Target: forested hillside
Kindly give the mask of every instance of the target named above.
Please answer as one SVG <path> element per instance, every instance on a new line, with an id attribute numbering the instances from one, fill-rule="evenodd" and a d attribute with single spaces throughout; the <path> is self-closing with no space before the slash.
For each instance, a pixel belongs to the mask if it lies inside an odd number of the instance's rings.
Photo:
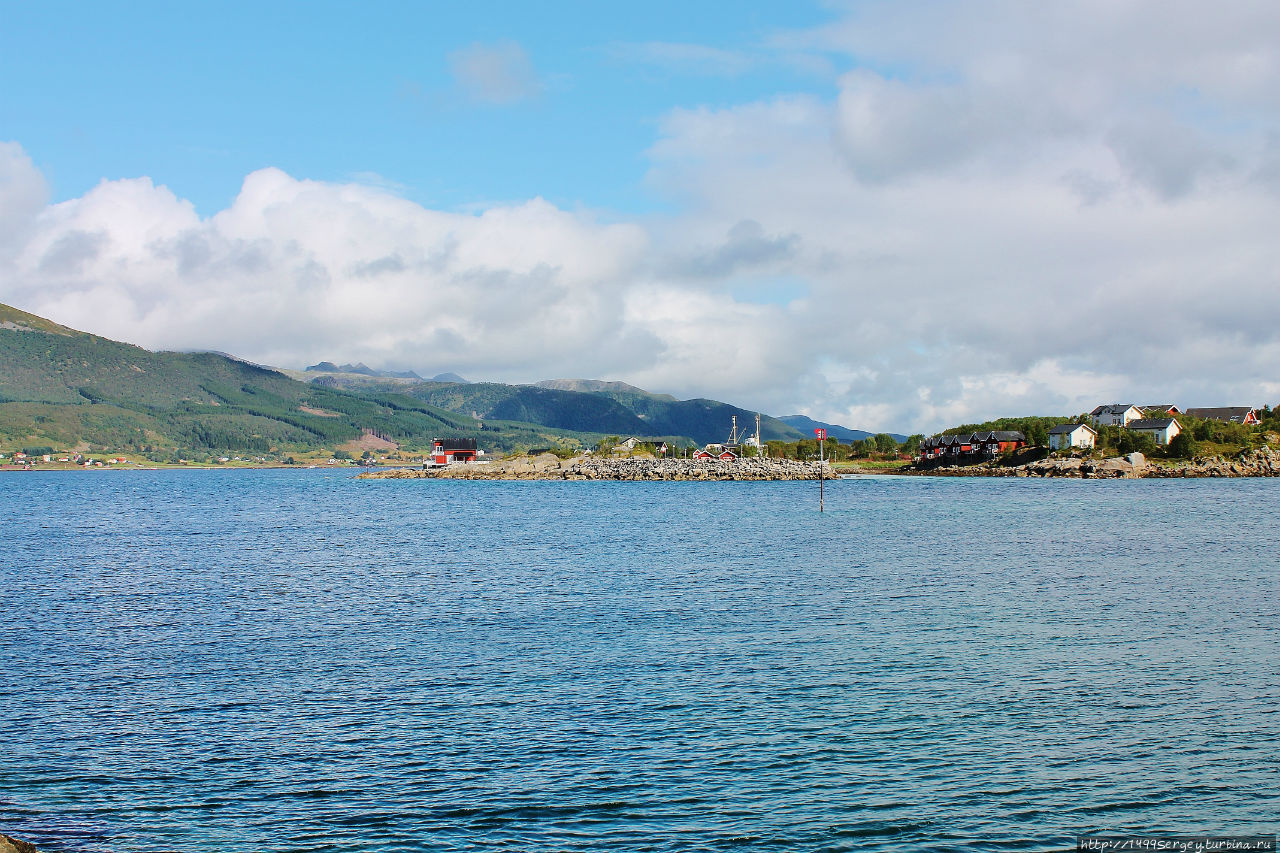
<path id="1" fill-rule="evenodd" d="M 12 450 L 30 446 L 130 451 L 163 458 L 166 454 L 199 456 L 208 451 L 284 452 L 338 447 L 369 434 L 411 448 L 424 448 L 433 436 L 476 435 L 480 426 L 470 417 L 438 408 L 420 399 L 388 391 L 357 393 L 296 381 L 276 371 L 217 354 L 155 352 L 62 327 L 8 306 L 0 306 L 0 444 Z M 570 436 L 524 424 L 493 423 L 485 426 L 487 444 L 497 449 L 569 439 L 594 440 L 594 436 Z"/>

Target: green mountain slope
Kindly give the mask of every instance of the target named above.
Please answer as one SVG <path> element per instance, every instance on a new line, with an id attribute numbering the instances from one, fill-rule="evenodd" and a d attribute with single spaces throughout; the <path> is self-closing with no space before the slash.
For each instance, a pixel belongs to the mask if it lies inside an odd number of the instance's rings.
<path id="1" fill-rule="evenodd" d="M 714 400 L 700 399 L 678 401 L 668 395 L 657 395 L 623 384 L 583 380 L 553 380 L 554 383 L 586 388 L 602 387 L 609 390 L 563 390 L 547 387 L 552 382 L 516 386 L 493 383 L 425 383 L 405 388 L 404 393 L 453 412 L 477 416 L 482 419 L 497 418 L 530 422 L 561 429 L 640 437 L 688 438 L 700 444 L 726 441 L 735 415 L 741 436 L 754 432 L 754 412 Z M 762 420 L 763 439 L 793 441 L 806 437 L 803 433 L 767 415 Z"/>
<path id="2" fill-rule="evenodd" d="M 280 373 L 218 354 L 155 352 L 62 327 L 7 306 L 0 306 L 0 443 L 12 447 L 38 445 L 142 451 L 215 450 L 250 451 L 332 449 L 370 433 L 410 447 L 424 447 L 434 436 L 475 435 L 479 427 L 473 419 L 434 407 L 421 400 L 388 391 L 362 394 L 295 381 Z M 491 444 L 546 443 L 545 431 L 532 426 L 498 425 Z"/>
<path id="3" fill-rule="evenodd" d="M 494 383 L 439 383 L 429 382 L 406 388 L 405 393 L 439 408 L 488 420 L 522 421 L 559 429 L 617 435 L 656 435 L 642 419 L 615 400 L 603 395 L 550 389 L 533 386 L 517 386 Z"/>
<path id="4" fill-rule="evenodd" d="M 587 446 L 606 435 L 692 440 L 700 444 L 727 440 L 735 415 L 743 438 L 754 431 L 756 413 L 715 400 L 678 400 L 620 383 L 585 380 L 557 380 L 537 385 L 424 381 L 329 372 L 316 377 L 257 366 L 220 353 L 155 352 L 71 329 L 8 306 L 0 305 L 0 450 L 38 446 L 142 452 L 157 458 L 167 453 L 194 457 L 213 451 L 290 452 L 340 448 L 370 434 L 412 450 L 426 449 L 432 437 L 479 436 L 483 447 L 499 451 L 552 445 Z M 762 418 L 764 439 L 794 441 L 807 435 L 777 419 Z"/>
<path id="5" fill-rule="evenodd" d="M 843 426 L 816 421 L 804 415 L 790 415 L 779 418 L 784 422 L 803 432 L 807 437 L 811 437 L 815 428 L 827 429 L 828 437 L 848 443 L 865 439 L 874 434 L 867 431 L 848 428 Z M 894 440 L 900 443 L 907 440 L 907 436 L 894 433 L 888 433 Z"/>

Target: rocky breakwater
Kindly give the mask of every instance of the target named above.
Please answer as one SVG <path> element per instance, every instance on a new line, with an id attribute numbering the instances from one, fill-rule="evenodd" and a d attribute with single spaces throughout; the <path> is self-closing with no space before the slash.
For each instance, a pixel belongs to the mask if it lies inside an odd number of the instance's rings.
<path id="1" fill-rule="evenodd" d="M 357 475 L 361 479 L 414 479 L 523 480 L 676 481 L 757 481 L 836 479 L 839 475 L 826 463 L 764 458 L 746 458 L 732 461 L 679 459 L 576 457 L 562 460 L 550 453 L 534 457 L 521 457 L 484 464 L 455 464 L 440 468 L 384 470 Z"/>
<path id="2" fill-rule="evenodd" d="M 1131 453 L 1124 457 L 1097 459 L 1086 457 L 1049 458 L 1018 465 L 1001 465 L 998 460 L 980 465 L 937 468 L 923 473 L 945 476 L 1034 477 L 1048 478 L 1055 477 L 1090 479 L 1273 477 L 1280 476 L 1280 453 L 1264 445 L 1256 450 L 1246 451 L 1232 458 L 1221 456 L 1199 457 L 1186 462 L 1152 464 L 1140 453 Z"/>

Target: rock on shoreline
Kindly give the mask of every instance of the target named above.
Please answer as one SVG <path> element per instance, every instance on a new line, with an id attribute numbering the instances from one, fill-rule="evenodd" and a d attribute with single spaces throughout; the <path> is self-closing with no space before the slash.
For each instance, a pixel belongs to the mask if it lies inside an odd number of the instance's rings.
<path id="1" fill-rule="evenodd" d="M 0 833 L 0 853 L 39 853 L 36 847 L 31 844 Z"/>
<path id="2" fill-rule="evenodd" d="M 1074 457 L 1062 459 L 1046 459 L 1008 467 L 1000 466 L 998 461 L 980 465 L 939 468 L 914 473 L 938 476 L 1055 477 L 1090 479 L 1187 478 L 1280 477 L 1280 453 L 1264 446 L 1256 450 L 1244 452 L 1233 458 L 1220 456 L 1200 457 L 1174 465 L 1152 465 L 1139 453 L 1099 460 Z"/>
<path id="3" fill-rule="evenodd" d="M 422 469 L 395 469 L 359 474 L 360 479 L 557 480 L 653 481 L 757 481 L 836 479 L 839 475 L 826 463 L 764 458 L 745 458 L 732 461 L 679 459 L 576 457 L 563 460 L 551 454 L 544 454 L 534 457 L 521 457 L 484 464 L 454 464 L 442 468 Z"/>

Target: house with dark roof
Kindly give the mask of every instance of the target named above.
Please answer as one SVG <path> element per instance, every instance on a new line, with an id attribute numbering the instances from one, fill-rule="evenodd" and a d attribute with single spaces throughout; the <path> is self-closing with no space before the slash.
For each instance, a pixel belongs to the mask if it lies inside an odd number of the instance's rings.
<path id="1" fill-rule="evenodd" d="M 1024 434 L 1017 431 L 983 431 L 969 434 L 947 435 L 935 435 L 921 442 L 919 452 L 921 460 L 931 460 L 945 458 L 949 461 L 969 461 L 974 462 L 992 458 L 1002 452 L 1013 450 L 1026 446 L 1027 442 Z"/>
<path id="2" fill-rule="evenodd" d="M 1058 425 L 1048 431 L 1049 448 L 1056 450 L 1074 447 L 1091 448 L 1096 445 L 1097 432 L 1093 428 L 1086 424 L 1067 423 Z"/>
<path id="3" fill-rule="evenodd" d="M 1147 417 L 1175 416 L 1183 413 L 1176 405 L 1170 404 L 1141 405 L 1140 407 Z"/>
<path id="4" fill-rule="evenodd" d="M 1256 409 L 1245 406 L 1243 407 L 1226 407 L 1190 408 L 1186 410 L 1186 414 L 1193 417 L 1210 420 L 1248 425 L 1257 424 L 1259 420 Z"/>
<path id="5" fill-rule="evenodd" d="M 1026 446 L 1026 437 L 1021 431 L 988 431 L 972 433 L 971 442 L 978 452 L 993 456 L 1005 451 L 1014 450 Z"/>
<path id="6" fill-rule="evenodd" d="M 1125 427 L 1132 421 L 1144 418 L 1144 412 L 1134 404 L 1115 404 L 1098 405 L 1089 415 L 1095 426 L 1116 426 Z"/>
<path id="7" fill-rule="evenodd" d="M 1157 445 L 1166 445 L 1182 431 L 1181 424 L 1174 418 L 1167 417 L 1163 418 L 1146 418 L 1130 422 L 1127 428 L 1132 431 L 1149 435 L 1154 439 Z"/>

